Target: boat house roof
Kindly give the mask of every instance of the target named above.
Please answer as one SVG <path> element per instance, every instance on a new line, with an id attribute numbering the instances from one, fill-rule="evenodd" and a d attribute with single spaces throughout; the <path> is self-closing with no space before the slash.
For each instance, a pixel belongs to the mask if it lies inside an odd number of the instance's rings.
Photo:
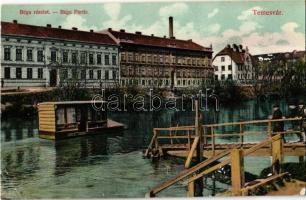
<path id="1" fill-rule="evenodd" d="M 52 104 L 55 105 L 69 105 L 84 104 L 102 103 L 106 103 L 106 101 L 97 101 L 89 100 L 87 101 L 66 101 L 50 102 L 44 102 L 37 104 L 40 105 L 48 105 Z"/>

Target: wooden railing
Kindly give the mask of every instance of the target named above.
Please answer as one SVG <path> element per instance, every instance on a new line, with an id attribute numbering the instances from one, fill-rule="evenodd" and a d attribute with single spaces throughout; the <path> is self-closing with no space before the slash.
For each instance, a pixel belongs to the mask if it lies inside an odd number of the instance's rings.
<path id="1" fill-rule="evenodd" d="M 280 122 L 293 122 L 302 120 L 302 118 L 288 118 L 284 119 L 278 119 L 256 120 L 252 121 L 232 122 L 225 123 L 215 124 L 202 125 L 202 130 L 203 132 L 202 137 L 203 145 L 208 148 L 212 151 L 212 155 L 216 155 L 216 146 L 222 143 L 217 143 L 216 139 L 221 137 L 226 138 L 237 136 L 239 137 L 239 141 L 233 144 L 238 144 L 241 148 L 245 143 L 245 136 L 252 135 L 266 135 L 266 138 L 270 138 L 272 135 L 273 123 Z M 161 151 L 159 144 L 159 140 L 169 140 L 166 142 L 164 142 L 164 146 L 168 144 L 170 148 L 174 144 L 177 139 L 181 142 L 176 144 L 185 144 L 186 150 L 190 151 L 192 142 L 196 137 L 195 132 L 195 126 L 181 126 L 165 128 L 153 128 L 153 136 L 148 147 L 145 152 L 144 156 L 148 157 L 150 153 L 153 149 Z M 234 127 L 239 126 L 239 132 L 223 133 L 218 133 L 218 128 L 223 127 Z M 248 125 L 266 125 L 266 130 L 254 131 L 246 131 L 245 128 Z M 281 133 L 285 134 L 299 133 L 301 132 L 297 130 L 287 130 Z M 183 131 L 183 133 L 177 134 L 178 131 Z M 185 139 L 188 141 L 186 143 L 181 139 Z M 189 155 L 191 154 L 189 151 Z"/>
<path id="2" fill-rule="evenodd" d="M 153 131 L 153 135 L 148 147 L 145 152 L 144 156 L 149 158 L 149 154 L 154 150 L 158 150 L 159 148 L 159 140 L 164 139 L 169 139 L 168 144 L 172 145 L 173 143 L 174 145 L 174 140 L 179 139 L 187 139 L 187 144 L 188 150 L 190 150 L 192 141 L 191 140 L 195 138 L 195 134 L 194 133 L 195 129 L 194 126 L 176 126 L 178 127 L 160 128 L 154 128 Z M 184 134 L 180 133 L 178 136 L 177 132 L 179 131 L 184 131 Z"/>
<path id="3" fill-rule="evenodd" d="M 272 166 L 277 162 L 281 163 L 282 159 L 282 144 L 281 133 L 274 136 L 259 143 L 251 148 L 246 150 L 235 148 L 228 150 L 222 152 L 190 168 L 183 171 L 177 175 L 173 178 L 150 190 L 146 195 L 146 197 L 155 197 L 155 195 L 161 191 L 166 189 L 171 186 L 185 179 L 188 179 L 188 196 L 192 197 L 195 193 L 194 188 L 195 181 L 229 164 L 231 165 L 231 185 L 232 183 L 231 193 L 235 195 L 243 195 L 245 191 L 244 174 L 244 165 L 243 160 L 245 155 L 246 156 L 266 145 L 271 144 L 272 150 Z M 214 163 L 222 158 L 220 162 L 208 168 L 206 167 Z M 281 172 L 274 170 L 273 173 L 278 174 Z"/>
<path id="4" fill-rule="evenodd" d="M 268 138 L 272 136 L 273 123 L 282 122 L 291 122 L 300 121 L 303 119 L 301 118 L 285 118 L 283 119 L 275 119 L 257 120 L 249 121 L 235 122 L 231 122 L 215 124 L 202 125 L 204 132 L 203 136 L 204 138 L 204 144 L 212 146 L 211 147 L 212 155 L 215 155 L 216 143 L 216 138 L 223 137 L 228 137 L 239 136 L 239 141 L 238 143 L 242 148 L 244 144 L 244 136 L 251 135 L 259 135 L 266 132 L 266 138 Z M 238 133 L 232 132 L 234 133 L 217 133 L 217 129 L 221 127 L 228 127 L 230 126 L 232 127 L 239 126 L 239 131 Z M 263 125 L 261 124 L 266 125 L 267 129 L 266 130 L 256 131 L 245 131 L 245 127 L 248 125 Z M 284 134 L 301 133 L 301 131 L 297 130 L 287 130 L 282 132 Z M 208 143 L 208 139 L 210 139 L 210 144 Z"/>

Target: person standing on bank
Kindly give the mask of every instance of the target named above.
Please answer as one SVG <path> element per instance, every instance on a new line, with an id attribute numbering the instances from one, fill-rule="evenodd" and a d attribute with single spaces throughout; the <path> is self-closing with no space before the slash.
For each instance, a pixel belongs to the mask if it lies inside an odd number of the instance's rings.
<path id="1" fill-rule="evenodd" d="M 298 102 L 295 100 L 291 100 L 293 101 L 289 101 L 288 106 L 289 108 L 288 109 L 289 113 L 288 118 L 295 118 L 299 117 L 299 113 Z M 300 125 L 299 121 L 291 121 L 291 128 L 294 130 L 300 130 Z"/>
<path id="2" fill-rule="evenodd" d="M 300 138 L 300 142 L 306 143 L 306 108 L 304 104 L 304 102 L 300 101 L 298 107 L 298 111 L 299 117 L 303 118 L 302 119 L 300 125 L 301 134 Z"/>
<path id="3" fill-rule="evenodd" d="M 273 122 L 273 130 L 272 137 L 281 132 L 284 132 L 284 122 L 282 121 L 276 121 L 278 122 Z M 280 109 L 279 104 L 275 104 L 274 106 L 273 104 L 273 110 L 272 119 L 283 119 L 283 114 Z M 284 136 L 284 134 L 281 134 L 281 138 L 283 139 L 284 143 L 286 142 Z"/>

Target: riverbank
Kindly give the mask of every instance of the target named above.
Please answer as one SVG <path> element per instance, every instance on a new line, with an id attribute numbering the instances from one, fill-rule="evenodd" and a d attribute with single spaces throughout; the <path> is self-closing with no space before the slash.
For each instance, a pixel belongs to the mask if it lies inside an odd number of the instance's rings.
<path id="1" fill-rule="evenodd" d="M 190 110 L 192 103 L 191 99 L 197 96 L 201 93 L 204 97 L 203 101 L 207 101 L 211 108 L 220 107 L 219 104 L 228 105 L 239 104 L 246 101 L 254 99 L 261 101 L 268 101 L 279 102 L 281 98 L 290 99 L 292 96 L 281 96 L 280 93 L 267 93 L 263 95 L 258 92 L 259 88 L 251 85 L 237 85 L 232 82 L 226 82 L 221 85 L 217 84 L 210 88 L 203 88 L 191 89 L 187 88 L 183 89 L 171 89 L 156 88 L 122 87 L 104 90 L 97 88 L 79 88 L 70 86 L 58 88 L 47 88 L 37 89 L 21 88 L 18 90 L 7 90 L 1 93 L 1 107 L 2 117 L 16 116 L 16 112 L 20 116 L 35 116 L 36 112 L 36 106 L 38 102 L 52 101 L 91 100 L 98 95 L 101 97 L 102 93 L 105 100 L 111 101 L 115 100 L 115 104 L 119 104 L 118 109 L 114 109 L 114 111 L 135 111 L 134 107 L 143 104 L 149 105 L 152 101 L 152 97 L 155 96 L 153 99 L 157 105 L 159 104 L 158 99 L 162 102 L 161 108 L 165 108 L 165 104 L 170 100 L 173 102 L 167 105 L 171 107 L 174 106 Z M 135 110 L 139 111 L 150 110 L 150 108 Z M 305 99 L 305 93 L 299 94 Z M 297 94 L 293 98 L 299 98 Z M 118 102 L 116 102 L 117 97 Z"/>

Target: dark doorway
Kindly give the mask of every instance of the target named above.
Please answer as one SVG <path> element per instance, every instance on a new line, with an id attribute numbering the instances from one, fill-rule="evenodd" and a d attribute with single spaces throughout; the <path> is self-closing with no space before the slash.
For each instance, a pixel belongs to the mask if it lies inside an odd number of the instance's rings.
<path id="1" fill-rule="evenodd" d="M 57 84 L 57 70 L 56 69 L 52 69 L 50 72 L 50 87 L 55 87 Z"/>

